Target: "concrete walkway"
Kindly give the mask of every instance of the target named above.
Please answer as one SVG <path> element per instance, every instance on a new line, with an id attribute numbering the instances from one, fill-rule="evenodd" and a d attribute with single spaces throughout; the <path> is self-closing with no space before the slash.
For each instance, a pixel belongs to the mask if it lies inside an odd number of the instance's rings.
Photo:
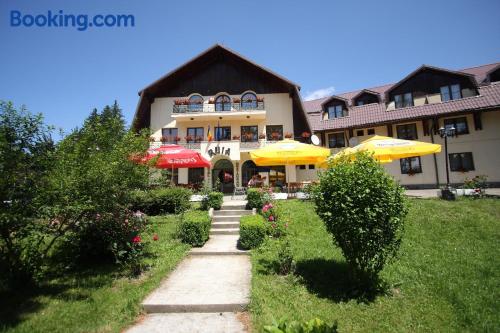
<path id="1" fill-rule="evenodd" d="M 243 215 L 252 213 L 245 209 L 245 201 L 225 200 L 222 209 L 214 212 L 209 241 L 202 248 L 193 248 L 189 254 L 160 286 L 145 299 L 142 304 L 147 314 L 145 318 L 126 332 L 130 333 L 159 332 L 186 333 L 201 332 L 234 333 L 246 332 L 246 328 L 242 318 L 241 312 L 246 310 L 250 295 L 251 265 L 247 252 L 236 248 L 239 236 L 239 219 Z"/>
<path id="2" fill-rule="evenodd" d="M 432 189 L 410 190 L 406 190 L 406 195 L 411 197 L 424 198 L 431 198 L 438 197 L 439 195 L 439 189 L 435 188 L 437 189 Z M 500 188 L 487 188 L 486 191 L 486 195 L 495 196 L 500 196 Z"/>

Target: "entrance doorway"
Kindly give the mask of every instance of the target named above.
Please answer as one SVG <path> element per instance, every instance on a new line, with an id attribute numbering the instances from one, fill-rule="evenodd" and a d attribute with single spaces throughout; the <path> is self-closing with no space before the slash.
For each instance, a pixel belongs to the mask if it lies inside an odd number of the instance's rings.
<path id="1" fill-rule="evenodd" d="M 233 193 L 234 187 L 234 169 L 233 165 L 231 161 L 226 159 L 223 159 L 216 162 L 212 170 L 212 184 L 214 188 L 217 186 L 217 190 L 226 193 Z"/>
<path id="2" fill-rule="evenodd" d="M 245 161 L 242 165 L 242 172 L 241 170 L 242 178 L 242 186 L 247 187 L 250 180 L 254 175 L 258 174 L 257 166 L 256 165 L 253 161 L 249 160 Z"/>

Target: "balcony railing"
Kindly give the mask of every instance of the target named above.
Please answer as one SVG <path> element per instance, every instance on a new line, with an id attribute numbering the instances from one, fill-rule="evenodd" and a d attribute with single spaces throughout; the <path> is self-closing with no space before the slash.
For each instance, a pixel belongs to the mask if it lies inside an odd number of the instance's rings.
<path id="1" fill-rule="evenodd" d="M 258 111 L 265 110 L 264 106 L 264 102 L 257 102 L 257 105 L 250 105 L 247 103 L 230 103 L 219 106 L 215 104 L 207 104 L 173 105 L 173 113 L 177 114 L 194 113 L 224 112 L 239 112 Z M 219 110 L 218 108 L 222 108 Z"/>
<path id="2" fill-rule="evenodd" d="M 239 149 L 243 151 L 261 148 L 266 146 L 270 144 L 276 143 L 276 141 L 269 141 L 264 139 L 260 139 L 257 141 L 252 141 L 242 142 L 238 140 L 218 141 L 211 141 L 212 144 L 218 142 L 221 144 L 224 144 L 224 142 L 239 143 Z M 201 150 L 202 143 L 208 143 L 208 141 L 194 142 L 186 142 L 183 140 L 176 143 L 172 142 L 172 143 L 156 141 L 154 142 L 150 142 L 150 148 L 158 148 L 163 145 L 172 144 L 176 144 L 184 147 L 190 149 L 197 151 Z"/>

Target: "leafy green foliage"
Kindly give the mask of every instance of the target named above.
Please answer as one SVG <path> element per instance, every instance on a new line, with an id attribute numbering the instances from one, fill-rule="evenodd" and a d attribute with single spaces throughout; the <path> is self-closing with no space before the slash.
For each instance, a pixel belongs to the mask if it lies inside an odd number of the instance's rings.
<path id="1" fill-rule="evenodd" d="M 212 191 L 205 195 L 202 200 L 201 204 L 201 208 L 204 210 L 208 210 L 210 208 L 215 208 L 213 209 L 218 210 L 222 207 L 223 199 L 223 194 L 222 192 L 218 192 Z"/>
<path id="2" fill-rule="evenodd" d="M 264 241 L 267 234 L 267 228 L 265 219 L 262 215 L 256 214 L 258 215 L 245 215 L 241 217 L 240 222 L 240 235 L 239 242 L 242 248 L 247 249 L 255 248 L 259 246 Z"/>
<path id="3" fill-rule="evenodd" d="M 259 210 L 261 209 L 264 203 L 263 200 L 263 192 L 261 189 L 253 188 L 249 188 L 247 191 L 247 208 L 251 209 L 255 208 Z"/>
<path id="4" fill-rule="evenodd" d="M 190 244 L 194 246 L 203 246 L 206 241 L 208 240 L 211 223 L 211 219 L 206 211 L 193 210 L 185 212 L 182 216 L 182 220 L 179 231 L 179 235 L 182 241 L 182 242 Z"/>
<path id="5" fill-rule="evenodd" d="M 337 333 L 337 323 L 332 324 L 328 324 L 317 318 L 315 318 L 308 321 L 301 322 L 293 321 L 289 321 L 285 319 L 282 319 L 278 322 L 276 322 L 272 325 L 268 326 L 264 326 L 264 332 L 271 333 Z"/>
<path id="6" fill-rule="evenodd" d="M 292 273 L 295 269 L 295 263 L 288 238 L 284 237 L 286 238 L 278 240 L 279 244 L 277 255 L 277 267 L 278 273 L 282 275 L 286 275 Z"/>
<path id="7" fill-rule="evenodd" d="M 190 197 L 192 193 L 189 189 L 178 187 L 168 187 L 166 188 L 159 188 L 144 190 L 136 190 L 131 193 L 131 204 L 132 210 L 136 211 L 138 210 L 150 215 L 173 214 L 171 213 L 179 214 L 190 208 Z"/>
<path id="8" fill-rule="evenodd" d="M 39 273 L 43 257 L 48 250 L 41 234 L 47 227 L 36 222 L 36 214 L 41 205 L 37 199 L 46 186 L 46 177 L 51 164 L 54 145 L 51 135 L 52 129 L 44 124 L 42 116 L 29 113 L 24 107 L 17 109 L 10 103 L 0 102 L 0 246 L 0 269 L 2 278 L 15 282 L 23 283 L 30 280 Z"/>
<path id="9" fill-rule="evenodd" d="M 316 211 L 326 225 L 328 231 L 332 234 L 334 241 L 341 249 L 355 276 L 360 282 L 369 283 L 376 281 L 378 274 L 383 268 L 386 262 L 395 256 L 400 246 L 404 225 L 404 219 L 407 213 L 407 207 L 403 188 L 397 184 L 391 176 L 386 173 L 382 166 L 369 155 L 361 152 L 353 161 L 347 158 L 341 160 L 320 175 L 320 183 L 316 188 L 313 196 L 316 204 Z"/>

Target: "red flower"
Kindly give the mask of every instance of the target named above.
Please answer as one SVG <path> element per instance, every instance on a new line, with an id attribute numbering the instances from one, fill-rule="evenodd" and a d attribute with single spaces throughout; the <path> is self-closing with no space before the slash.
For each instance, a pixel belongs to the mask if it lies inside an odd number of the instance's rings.
<path id="1" fill-rule="evenodd" d="M 159 240 L 159 236 L 156 234 L 154 234 L 153 239 L 154 241 L 158 241 Z"/>
<path id="2" fill-rule="evenodd" d="M 270 215 L 268 219 L 270 220 L 268 221 L 274 221 L 274 216 Z"/>
<path id="3" fill-rule="evenodd" d="M 136 236 L 132 239 L 132 241 L 135 245 L 136 244 L 140 243 L 142 240 L 140 236 L 138 235 Z"/>

